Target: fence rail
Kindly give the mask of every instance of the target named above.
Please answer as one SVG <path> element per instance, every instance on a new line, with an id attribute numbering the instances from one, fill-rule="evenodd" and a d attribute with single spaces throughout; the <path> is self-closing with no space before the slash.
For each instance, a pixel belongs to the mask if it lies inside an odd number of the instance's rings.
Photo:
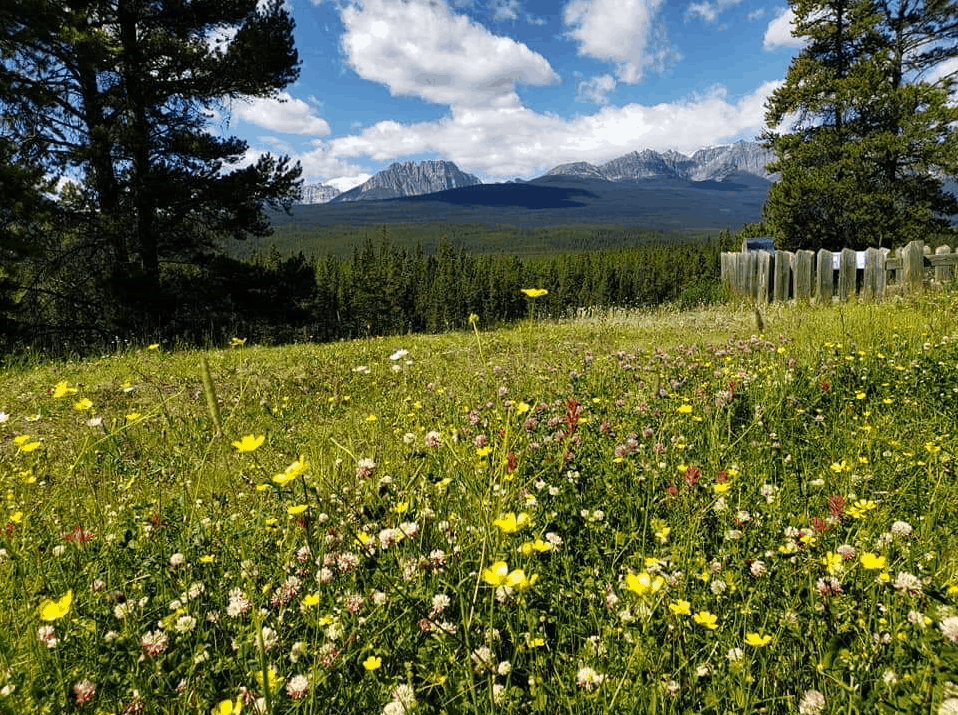
<path id="1" fill-rule="evenodd" d="M 897 250 L 870 248 L 862 252 L 846 249 L 840 252 L 800 250 L 796 252 L 777 251 L 773 254 L 764 250 L 721 253 L 721 275 L 723 283 L 736 295 L 763 302 L 782 302 L 790 300 L 821 303 L 837 300 L 844 302 L 856 297 L 863 302 L 879 301 L 891 294 L 916 291 L 926 284 L 945 284 L 953 281 L 958 260 L 958 246 L 955 253 L 949 246 L 939 246 L 934 253 L 921 241 L 914 241 Z"/>

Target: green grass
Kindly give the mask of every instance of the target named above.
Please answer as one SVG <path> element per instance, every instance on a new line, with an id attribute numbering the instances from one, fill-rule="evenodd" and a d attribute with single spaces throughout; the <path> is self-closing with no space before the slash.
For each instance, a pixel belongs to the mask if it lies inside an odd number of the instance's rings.
<path id="1" fill-rule="evenodd" d="M 302 713 L 621 712 L 652 713 L 951 713 L 958 695 L 958 569 L 954 416 L 958 407 L 958 297 L 943 292 L 881 305 L 819 309 L 772 305 L 763 311 L 765 334 L 757 335 L 752 308 L 600 312 L 572 322 L 525 323 L 508 330 L 469 332 L 275 348 L 246 345 L 206 352 L 141 349 L 84 361 L 20 364 L 0 376 L 0 480 L 0 713 L 181 713 L 244 712 Z M 212 388 L 204 387 L 202 359 L 209 363 Z"/>

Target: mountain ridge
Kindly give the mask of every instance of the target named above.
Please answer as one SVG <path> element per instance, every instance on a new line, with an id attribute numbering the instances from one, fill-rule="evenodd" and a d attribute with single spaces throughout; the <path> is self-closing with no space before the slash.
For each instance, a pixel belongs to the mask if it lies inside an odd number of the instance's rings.
<path id="1" fill-rule="evenodd" d="M 454 163 L 442 160 L 432 160 L 421 162 L 400 162 L 394 163 L 362 184 L 334 197 L 329 203 L 336 204 L 356 201 L 404 198 L 481 184 L 481 180 L 474 176 L 461 171 Z"/>

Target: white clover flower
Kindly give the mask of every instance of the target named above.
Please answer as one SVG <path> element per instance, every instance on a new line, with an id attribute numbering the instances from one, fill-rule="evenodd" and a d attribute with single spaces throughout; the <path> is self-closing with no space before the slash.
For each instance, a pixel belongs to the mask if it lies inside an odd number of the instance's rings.
<path id="1" fill-rule="evenodd" d="M 908 594 L 918 596 L 922 594 L 923 586 L 920 578 L 912 574 L 905 572 L 898 572 L 897 576 L 893 585 L 896 590 L 907 592 Z"/>
<path id="2" fill-rule="evenodd" d="M 890 530 L 893 535 L 904 538 L 908 537 L 912 533 L 913 529 L 911 525 L 905 521 L 897 520 L 891 526 Z"/>
<path id="3" fill-rule="evenodd" d="M 804 693 L 800 701 L 798 710 L 800 715 L 820 715 L 824 710 L 826 703 L 825 697 L 820 691 L 814 690 L 809 690 Z"/>
<path id="4" fill-rule="evenodd" d="M 951 642 L 958 642 L 958 616 L 947 616 L 940 621 L 939 626 L 945 639 Z"/>
<path id="5" fill-rule="evenodd" d="M 178 633 L 189 633 L 196 627 L 196 619 L 189 615 L 182 615 L 174 622 L 174 630 Z"/>
<path id="6" fill-rule="evenodd" d="M 584 666 L 579 669 L 577 673 L 576 680 L 577 685 L 583 688 L 587 691 L 591 691 L 603 682 L 605 678 L 604 674 L 599 673 L 590 667 Z"/>
<path id="7" fill-rule="evenodd" d="M 46 624 L 39 627 L 37 631 L 37 635 L 38 639 L 43 645 L 49 649 L 53 649 L 58 645 L 59 641 L 58 637 L 56 636 L 55 629 L 53 625 Z"/>
<path id="8" fill-rule="evenodd" d="M 261 633 L 257 635 L 257 645 L 262 647 L 264 651 L 268 651 L 276 645 L 279 641 L 278 633 L 274 630 L 268 627 L 264 626 L 261 631 Z"/>
<path id="9" fill-rule="evenodd" d="M 286 685 L 286 690 L 291 699 L 296 700 L 303 698 L 308 690 L 309 684 L 307 676 L 299 674 L 290 678 Z"/>

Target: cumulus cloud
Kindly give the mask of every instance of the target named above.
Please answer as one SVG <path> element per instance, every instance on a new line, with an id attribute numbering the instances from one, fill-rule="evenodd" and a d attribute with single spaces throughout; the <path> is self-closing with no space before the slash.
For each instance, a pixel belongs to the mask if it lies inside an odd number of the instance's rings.
<path id="1" fill-rule="evenodd" d="M 389 0 L 364 0 L 363 5 L 349 4 L 340 10 L 345 30 L 341 41 L 343 53 L 350 67 L 362 78 L 385 85 L 394 96 L 412 95 L 433 103 L 455 106 L 511 106 L 519 102 L 514 87 L 519 82 L 540 85 L 556 83 L 559 79 L 546 58 L 513 39 L 496 35 L 464 15 L 452 13 L 444 1 L 412 0 L 400 4 Z"/>
<path id="2" fill-rule="evenodd" d="M 236 101 L 232 107 L 234 116 L 256 126 L 276 132 L 322 136 L 330 133 L 330 126 L 324 119 L 313 115 L 310 105 L 305 101 L 293 98 L 288 92 L 280 92 L 276 98 L 254 98 Z"/>
<path id="3" fill-rule="evenodd" d="M 766 14 L 766 8 L 757 8 L 748 13 L 747 18 L 749 21 L 753 21 L 762 17 Z"/>
<path id="4" fill-rule="evenodd" d="M 336 157 L 369 157 L 372 161 L 383 162 L 414 154 L 434 153 L 454 162 L 463 170 L 483 175 L 489 180 L 516 176 L 531 177 L 559 164 L 574 161 L 605 162 L 629 152 L 647 148 L 691 152 L 705 145 L 722 143 L 733 137 L 758 133 L 764 128 L 764 102 L 780 82 L 766 82 L 748 95 L 731 100 L 724 87 L 716 86 L 705 93 L 677 102 L 653 105 L 629 104 L 621 107 L 608 105 L 593 114 L 565 118 L 549 113 L 537 112 L 519 105 L 503 108 L 483 106 L 453 108 L 449 115 L 437 121 L 410 123 L 382 121 L 354 135 L 334 138 L 328 142 L 329 154 Z"/>
<path id="5" fill-rule="evenodd" d="M 794 13 L 790 8 L 786 9 L 779 8 L 775 17 L 768 24 L 763 41 L 763 50 L 771 52 L 781 48 L 801 48 L 805 44 L 803 39 L 792 36 L 795 17 Z"/>
<path id="6" fill-rule="evenodd" d="M 576 82 L 576 101 L 604 105 L 608 103 L 608 94 L 614 91 L 617 84 L 615 78 L 609 74 L 601 74 L 588 79 L 581 79 Z"/>
<path id="7" fill-rule="evenodd" d="M 664 0 L 570 0 L 563 9 L 563 22 L 569 28 L 568 37 L 578 42 L 578 54 L 615 63 L 618 80 L 634 85 L 651 73 L 661 72 L 681 59 L 681 54 L 673 48 L 664 24 L 656 18 Z"/>
<path id="8" fill-rule="evenodd" d="M 743 0 L 716 0 L 713 2 L 704 2 L 690 3 L 687 8 L 685 15 L 686 19 L 697 16 L 709 24 L 714 24 L 721 13 L 738 5 Z"/>

